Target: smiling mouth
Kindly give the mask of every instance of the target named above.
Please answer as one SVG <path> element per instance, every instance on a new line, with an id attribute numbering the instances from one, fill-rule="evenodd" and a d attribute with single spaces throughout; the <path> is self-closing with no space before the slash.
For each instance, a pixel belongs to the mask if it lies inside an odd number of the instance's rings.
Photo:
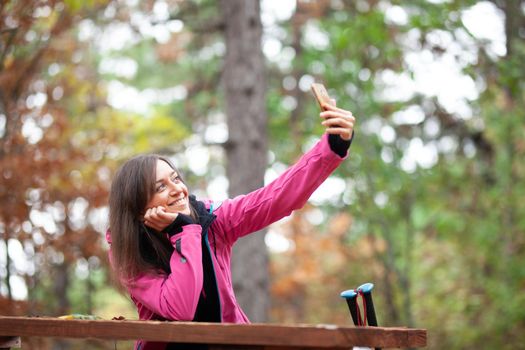
<path id="1" fill-rule="evenodd" d="M 183 197 L 179 199 L 167 205 L 170 206 L 181 206 L 185 204 L 185 197 Z"/>

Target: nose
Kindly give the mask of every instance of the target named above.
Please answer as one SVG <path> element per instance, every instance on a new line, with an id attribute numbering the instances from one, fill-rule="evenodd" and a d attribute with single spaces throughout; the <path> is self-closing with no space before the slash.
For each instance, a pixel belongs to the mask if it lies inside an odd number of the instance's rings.
<path id="1" fill-rule="evenodd" d="M 183 187 L 182 182 L 169 180 L 169 184 L 168 184 L 170 189 L 170 193 L 177 194 L 183 191 Z"/>

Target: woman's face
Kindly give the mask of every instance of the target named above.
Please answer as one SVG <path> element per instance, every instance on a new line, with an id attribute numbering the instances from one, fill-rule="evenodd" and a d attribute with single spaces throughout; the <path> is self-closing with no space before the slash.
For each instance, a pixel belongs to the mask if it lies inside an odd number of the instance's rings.
<path id="1" fill-rule="evenodd" d="M 188 190 L 179 175 L 169 164 L 162 160 L 157 160 L 156 167 L 156 174 L 155 193 L 148 203 L 145 209 L 161 206 L 165 208 L 166 212 L 179 213 L 190 215 L 190 210 L 188 196 Z"/>

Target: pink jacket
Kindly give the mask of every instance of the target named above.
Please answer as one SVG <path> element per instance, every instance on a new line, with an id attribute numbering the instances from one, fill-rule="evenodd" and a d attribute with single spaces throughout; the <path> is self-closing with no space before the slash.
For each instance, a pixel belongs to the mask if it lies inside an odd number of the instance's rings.
<path id="1" fill-rule="evenodd" d="M 214 206 L 213 214 L 217 216 L 209 228 L 209 244 L 215 248 L 212 258 L 219 294 L 222 322 L 241 323 L 250 323 L 238 304 L 234 295 L 230 265 L 232 246 L 239 238 L 261 229 L 282 218 L 291 214 L 293 210 L 301 208 L 316 189 L 338 166 L 343 159 L 331 150 L 326 133 L 320 141 L 295 164 L 271 183 L 248 194 L 225 200 L 222 204 L 204 201 L 207 208 Z M 183 257 L 175 250 L 170 260 L 171 271 L 170 275 L 149 273 L 136 277 L 128 288 L 132 299 L 136 305 L 141 320 L 157 320 L 161 319 L 185 321 L 193 320 L 203 283 L 201 236 L 201 226 L 197 224 L 183 225 L 183 231 L 171 237 L 171 241 L 174 246 L 179 238 Z M 142 350 L 161 349 L 166 348 L 166 343 L 140 342 L 135 347 Z"/>

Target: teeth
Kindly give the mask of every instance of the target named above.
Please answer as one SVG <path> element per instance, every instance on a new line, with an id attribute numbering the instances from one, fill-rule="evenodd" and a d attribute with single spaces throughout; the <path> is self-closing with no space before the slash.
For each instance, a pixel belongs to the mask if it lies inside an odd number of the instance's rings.
<path id="1" fill-rule="evenodd" d="M 184 200 L 184 198 L 180 198 L 182 199 L 179 199 L 172 203 L 172 205 L 178 205 L 183 204 Z"/>

